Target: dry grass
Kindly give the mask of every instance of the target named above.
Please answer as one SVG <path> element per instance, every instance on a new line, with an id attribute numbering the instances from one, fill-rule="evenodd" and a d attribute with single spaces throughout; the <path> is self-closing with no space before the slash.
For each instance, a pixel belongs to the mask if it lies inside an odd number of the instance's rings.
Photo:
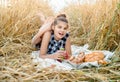
<path id="1" fill-rule="evenodd" d="M 115 50 L 116 54 L 114 56 L 112 60 L 113 62 L 107 66 L 104 66 L 99 68 L 95 68 L 87 69 L 87 68 L 79 70 L 63 71 L 61 70 L 57 71 L 52 69 L 42 69 L 36 70 L 36 66 L 32 63 L 32 59 L 30 58 L 30 54 L 33 49 L 31 46 L 31 40 L 32 36 L 36 33 L 39 28 L 41 24 L 41 22 L 36 14 L 40 12 L 42 12 L 46 17 L 52 15 L 53 15 L 53 13 L 47 3 L 46 3 L 41 0 L 15 0 L 17 1 L 11 0 L 11 6 L 7 7 L 0 6 L 0 36 L 1 34 L 0 41 L 0 82 L 6 82 L 4 81 L 15 82 L 32 82 L 36 81 L 49 82 L 75 82 L 79 81 L 102 82 L 119 82 L 120 80 L 120 72 L 119 74 L 120 68 L 119 60 L 120 48 L 120 19 L 119 21 L 120 15 L 120 5 L 119 3 L 117 7 L 117 0 L 99 0 L 98 4 L 92 5 L 75 5 L 77 6 L 71 5 L 66 10 L 66 12 L 69 18 L 70 22 L 71 29 L 70 30 L 72 38 L 74 37 L 74 39 L 72 39 L 72 43 L 78 44 L 80 45 L 85 43 L 89 43 L 91 45 L 91 49 L 102 49 Z"/>
<path id="2" fill-rule="evenodd" d="M 52 11 L 48 5 L 48 4 L 42 1 L 38 0 L 24 0 L 26 1 L 22 0 L 17 0 L 17 2 L 14 2 L 16 1 L 11 2 L 11 6 L 7 7 L 4 7 L 0 6 L 1 8 L 0 7 L 0 12 L 3 12 L 1 13 L 0 14 L 0 30 L 1 28 L 0 36 L 1 34 L 0 41 L 0 47 L 1 47 L 0 51 L 5 54 L 9 54 L 11 52 L 18 52 L 18 54 L 20 49 L 20 52 L 24 50 L 25 53 L 29 51 L 30 47 L 31 40 L 32 36 L 39 28 L 39 27 L 41 24 L 40 18 L 37 15 L 37 14 L 42 12 L 45 16 L 53 15 L 52 12 Z"/>
<path id="3" fill-rule="evenodd" d="M 120 13 L 119 9 L 117 5 L 118 5 L 119 0 L 97 0 L 97 3 L 92 5 L 84 4 L 72 4 L 66 8 L 65 7 L 64 12 L 68 15 L 70 22 L 71 30 L 71 34 L 72 38 L 75 38 L 72 42 L 79 45 L 84 45 L 82 44 L 88 43 L 90 45 L 91 49 L 101 49 L 113 50 L 113 51 L 119 46 L 120 42 L 120 24 L 119 17 L 120 19 Z"/>

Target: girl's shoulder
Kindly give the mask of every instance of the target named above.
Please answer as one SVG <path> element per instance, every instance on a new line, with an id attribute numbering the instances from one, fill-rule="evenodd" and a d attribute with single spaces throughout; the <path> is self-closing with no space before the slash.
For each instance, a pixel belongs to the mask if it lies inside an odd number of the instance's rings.
<path id="1" fill-rule="evenodd" d="M 44 34 L 44 35 L 51 36 L 52 32 L 50 31 L 46 31 Z"/>

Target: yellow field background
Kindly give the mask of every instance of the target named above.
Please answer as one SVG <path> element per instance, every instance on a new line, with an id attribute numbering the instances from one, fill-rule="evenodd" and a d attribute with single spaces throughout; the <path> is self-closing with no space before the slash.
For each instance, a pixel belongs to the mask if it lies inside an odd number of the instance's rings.
<path id="1" fill-rule="evenodd" d="M 108 50 L 116 53 L 113 55 L 112 61 L 108 66 L 104 66 L 100 68 L 83 69 L 79 70 L 67 71 L 62 71 L 52 72 L 48 69 L 41 69 L 40 71 L 36 71 L 35 67 L 32 63 L 32 61 L 30 57 L 30 53 L 34 50 L 31 45 L 31 40 L 42 24 L 40 19 L 38 15 L 36 14 L 41 13 L 43 13 L 45 17 L 51 16 L 55 16 L 58 15 L 54 13 L 48 3 L 43 1 L 44 0 L 11 0 L 10 5 L 6 6 L 0 5 L 0 59 L 0 82 L 8 81 L 15 82 L 24 82 L 22 81 L 28 82 L 32 82 L 41 80 L 46 81 L 51 81 L 58 82 L 63 80 L 68 82 L 75 81 L 82 81 L 99 82 L 103 81 L 108 82 L 119 82 L 120 80 L 120 72 L 119 74 L 120 68 L 120 63 L 119 65 L 120 59 L 120 1 L 118 0 L 97 0 L 96 4 L 71 4 L 67 7 L 60 11 L 60 13 L 65 13 L 67 16 L 69 21 L 71 40 L 72 44 L 82 46 L 86 43 L 90 45 L 89 49 L 96 50 Z"/>

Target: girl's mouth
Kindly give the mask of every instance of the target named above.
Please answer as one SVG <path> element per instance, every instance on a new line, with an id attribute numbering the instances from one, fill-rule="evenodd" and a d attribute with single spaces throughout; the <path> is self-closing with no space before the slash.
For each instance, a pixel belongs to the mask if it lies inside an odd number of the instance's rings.
<path id="1" fill-rule="evenodd" d="M 65 34 L 63 33 L 59 33 L 59 35 L 63 36 Z"/>

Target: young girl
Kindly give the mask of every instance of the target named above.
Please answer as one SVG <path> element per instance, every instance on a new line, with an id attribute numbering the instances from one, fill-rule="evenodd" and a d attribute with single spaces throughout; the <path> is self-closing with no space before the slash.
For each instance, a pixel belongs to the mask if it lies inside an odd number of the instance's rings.
<path id="1" fill-rule="evenodd" d="M 40 50 L 40 57 L 43 58 L 48 58 L 57 59 L 61 60 L 64 56 L 65 53 L 67 53 L 70 57 L 71 53 L 71 47 L 69 35 L 68 30 L 69 28 L 68 23 L 68 19 L 67 21 L 66 16 L 65 14 L 62 14 L 58 15 L 55 19 L 51 18 L 49 18 L 45 21 L 43 25 L 40 29 L 39 31 L 34 37 L 32 41 L 32 44 L 38 46 L 39 44 Z M 59 49 L 64 48 L 64 51 Z"/>

